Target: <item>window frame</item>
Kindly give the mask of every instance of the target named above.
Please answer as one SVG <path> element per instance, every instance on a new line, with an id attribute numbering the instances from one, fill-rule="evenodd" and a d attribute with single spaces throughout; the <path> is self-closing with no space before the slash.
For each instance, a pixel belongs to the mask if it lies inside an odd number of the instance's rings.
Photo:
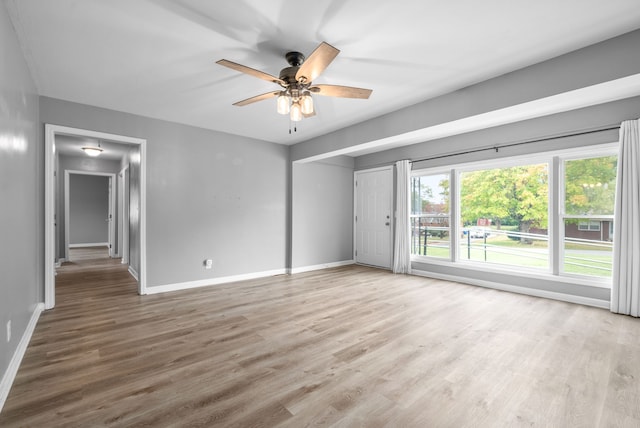
<path id="1" fill-rule="evenodd" d="M 461 215 L 461 175 L 466 172 L 470 172 L 503 168 L 509 168 L 522 166 L 546 164 L 548 176 L 548 195 L 549 200 L 547 212 L 548 231 L 547 236 L 548 243 L 547 265 L 547 269 L 542 269 L 490 262 L 475 261 L 458 257 L 455 261 L 463 265 L 467 265 L 489 267 L 489 266 L 509 271 L 516 269 L 520 272 L 524 271 L 532 273 L 546 274 L 551 273 L 552 265 L 552 257 L 551 242 L 549 238 L 552 217 L 551 202 L 550 204 L 552 190 L 551 173 L 553 165 L 552 160 L 548 155 L 542 154 L 534 155 L 507 157 L 485 162 L 475 162 L 463 165 L 456 169 L 457 174 L 456 179 L 457 192 L 456 197 L 456 203 L 457 211 L 456 224 L 462 224 Z M 456 236 L 458 241 L 456 248 L 460 248 L 462 244 L 462 238 Z"/>
<path id="2" fill-rule="evenodd" d="M 438 167 L 436 168 L 432 168 L 416 170 L 412 170 L 410 175 L 411 181 L 416 177 L 427 176 L 446 175 L 448 176 L 450 185 L 449 190 L 449 211 L 448 215 L 449 223 L 449 257 L 444 257 L 415 254 L 411 253 L 411 260 L 416 257 L 426 258 L 430 260 L 445 261 L 452 261 L 453 246 L 452 242 L 453 234 L 453 228 L 454 219 L 451 200 L 452 198 L 452 190 L 451 185 L 452 179 L 451 168 L 446 168 Z M 413 218 L 421 216 L 415 215 L 410 212 L 409 215 L 409 223 L 411 224 Z M 412 236 L 409 237 L 409 242 L 412 242 Z"/>
<path id="3" fill-rule="evenodd" d="M 559 232 L 559 245 L 558 272 L 559 276 L 580 279 L 586 279 L 600 283 L 605 283 L 610 289 L 612 282 L 612 277 L 599 277 L 591 275 L 582 275 L 564 271 L 565 270 L 563 261 L 565 257 L 565 221 L 568 219 L 582 219 L 586 221 L 609 221 L 612 225 L 614 221 L 614 215 L 597 214 L 593 215 L 585 215 L 567 214 L 565 208 L 566 197 L 565 190 L 565 186 L 561 185 L 559 189 L 559 195 L 558 202 L 559 210 L 558 214 Z M 564 185 L 565 170 L 564 166 L 566 161 L 588 159 L 611 156 L 618 156 L 619 143 L 610 143 L 595 146 L 586 150 L 575 149 L 577 153 L 568 153 L 562 156 L 558 156 L 559 162 L 559 168 L 558 175 L 560 183 Z M 589 229 L 583 231 L 593 231 Z M 600 227 L 599 231 L 603 230 Z"/>
<path id="4" fill-rule="evenodd" d="M 578 222 L 578 229 L 579 231 L 590 232 L 600 232 L 601 230 L 601 224 L 603 220 L 586 219 Z M 597 228 L 592 228 L 593 224 L 597 225 Z M 586 228 L 581 227 L 586 223 Z"/>
<path id="5" fill-rule="evenodd" d="M 564 196 L 564 161 L 618 155 L 618 142 L 611 142 L 584 147 L 580 147 L 543 152 L 535 154 L 509 156 L 498 159 L 451 164 L 446 166 L 439 166 L 420 168 L 411 171 L 411 177 L 450 173 L 450 198 L 449 202 L 450 230 L 450 259 L 420 255 L 411 254 L 411 262 L 434 264 L 469 269 L 482 268 L 483 271 L 509 275 L 533 277 L 561 282 L 604 288 L 611 288 L 612 278 L 575 274 L 564 272 L 562 261 L 564 254 Z M 461 173 L 480 170 L 542 164 L 547 163 L 548 179 L 548 259 L 548 269 L 540 269 L 463 259 L 459 257 L 461 219 L 460 214 L 460 185 Z M 614 227 L 612 215 L 593 216 L 605 221 L 610 221 L 610 229 Z M 580 216 L 566 215 L 572 219 Z"/>

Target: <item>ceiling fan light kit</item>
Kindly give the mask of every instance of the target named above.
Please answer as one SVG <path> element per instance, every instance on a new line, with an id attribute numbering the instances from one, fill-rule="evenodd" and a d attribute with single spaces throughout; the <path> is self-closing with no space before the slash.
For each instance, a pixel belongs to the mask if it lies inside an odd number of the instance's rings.
<path id="1" fill-rule="evenodd" d="M 303 115 L 302 114 L 302 109 L 298 101 L 294 101 L 291 105 L 290 114 L 290 118 L 293 122 L 297 122 L 302 120 Z"/>
<path id="2" fill-rule="evenodd" d="M 280 114 L 284 115 L 289 114 L 290 110 L 290 106 L 291 100 L 289 95 L 284 91 L 282 91 L 278 97 L 277 100 L 277 112 Z"/>
<path id="3" fill-rule="evenodd" d="M 313 99 L 309 91 L 305 91 L 301 99 L 301 101 L 302 113 L 306 115 L 310 115 L 315 112 L 314 111 Z"/>
<path id="4" fill-rule="evenodd" d="M 368 99 L 373 90 L 345 86 L 329 85 L 313 85 L 312 83 L 336 57 L 340 51 L 326 42 L 322 42 L 307 59 L 301 52 L 292 51 L 285 54 L 286 59 L 290 66 L 281 70 L 279 77 L 224 59 L 216 62 L 221 65 L 252 76 L 278 84 L 284 89 L 278 91 L 274 91 L 259 95 L 234 103 L 237 106 L 244 106 L 259 101 L 276 97 L 277 113 L 284 115 L 289 114 L 290 120 L 294 122 L 301 121 L 303 117 L 311 117 L 315 115 L 314 104 L 312 94 L 335 97 L 364 99 Z"/>

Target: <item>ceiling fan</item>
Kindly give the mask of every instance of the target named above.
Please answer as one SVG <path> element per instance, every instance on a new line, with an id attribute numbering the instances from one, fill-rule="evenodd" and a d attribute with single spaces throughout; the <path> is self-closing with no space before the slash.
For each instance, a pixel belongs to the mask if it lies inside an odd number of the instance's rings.
<path id="1" fill-rule="evenodd" d="M 280 71 L 279 77 L 224 59 L 217 61 L 218 64 L 255 77 L 275 83 L 281 86 L 282 90 L 268 92 L 234 103 L 237 106 L 243 106 L 267 99 L 277 97 L 277 111 L 281 114 L 289 114 L 291 120 L 295 122 L 300 121 L 304 117 L 310 117 L 315 115 L 311 94 L 347 98 L 368 99 L 373 90 L 346 86 L 319 84 L 312 83 L 328 66 L 336 57 L 340 51 L 326 42 L 322 42 L 306 59 L 302 53 L 295 51 L 286 53 L 285 57 L 290 66 L 285 68 Z"/>

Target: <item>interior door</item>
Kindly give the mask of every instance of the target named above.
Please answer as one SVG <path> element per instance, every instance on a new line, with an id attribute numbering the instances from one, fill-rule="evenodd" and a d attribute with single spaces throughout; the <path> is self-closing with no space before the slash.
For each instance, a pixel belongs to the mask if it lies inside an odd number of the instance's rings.
<path id="1" fill-rule="evenodd" d="M 392 235 L 392 201 L 393 171 L 392 167 L 386 167 L 371 170 L 359 171 L 355 173 L 355 210 L 356 214 L 355 223 L 355 244 L 356 250 L 355 259 L 357 263 L 391 269 L 392 255 L 391 239 Z"/>

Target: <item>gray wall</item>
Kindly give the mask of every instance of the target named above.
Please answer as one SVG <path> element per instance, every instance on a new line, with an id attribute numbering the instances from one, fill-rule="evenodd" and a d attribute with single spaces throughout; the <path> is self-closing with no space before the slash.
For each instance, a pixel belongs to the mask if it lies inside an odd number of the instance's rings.
<path id="1" fill-rule="evenodd" d="M 353 260 L 353 157 L 340 157 L 325 160 L 320 162 L 293 164 L 292 234 L 292 269 L 335 262 Z"/>
<path id="2" fill-rule="evenodd" d="M 522 142 L 610 126 L 618 126 L 621 121 L 640 116 L 640 96 L 628 99 L 502 126 L 394 149 L 357 157 L 354 162 L 356 170 L 391 164 L 400 159 L 419 160 L 484 148 Z M 580 147 L 618 141 L 618 130 L 607 131 L 568 138 L 559 138 L 501 149 L 497 153 L 494 149 L 457 156 L 430 160 L 414 164 L 413 169 L 492 159 L 569 148 Z"/>
<path id="3" fill-rule="evenodd" d="M 86 244 L 105 243 L 109 241 L 109 229 L 107 220 L 109 213 L 109 177 L 92 175 L 69 174 L 69 244 Z"/>
<path id="4" fill-rule="evenodd" d="M 289 168 L 288 147 L 212 131 L 64 101 L 45 97 L 40 97 L 40 119 L 42 123 L 51 123 L 147 139 L 147 287 L 282 269 L 286 268 L 288 217 L 287 175 Z M 134 208 L 136 171 L 139 166 L 130 161 L 132 188 L 132 215 Z M 213 270 L 203 269 L 203 259 L 213 258 Z M 136 240 L 136 230 L 131 230 L 131 240 Z M 140 256 L 131 253 L 132 264 Z"/>
<path id="5" fill-rule="evenodd" d="M 120 161 L 100 158 L 91 158 L 87 156 L 78 156 L 58 155 L 56 161 L 56 220 L 56 260 L 60 258 L 66 258 L 64 245 L 65 227 L 65 210 L 64 201 L 65 195 L 64 182 L 65 170 L 91 172 L 112 173 L 116 174 L 121 170 Z"/>
<path id="6" fill-rule="evenodd" d="M 0 197 L 2 201 L 0 209 L 0 299 L 0 378 L 4 375 L 37 304 L 43 301 L 44 255 L 43 251 L 44 233 L 43 219 L 44 215 L 43 154 L 39 124 L 37 91 L 21 51 L 3 1 L 0 3 Z M 10 320 L 12 324 L 11 341 L 6 340 L 6 323 Z"/>

